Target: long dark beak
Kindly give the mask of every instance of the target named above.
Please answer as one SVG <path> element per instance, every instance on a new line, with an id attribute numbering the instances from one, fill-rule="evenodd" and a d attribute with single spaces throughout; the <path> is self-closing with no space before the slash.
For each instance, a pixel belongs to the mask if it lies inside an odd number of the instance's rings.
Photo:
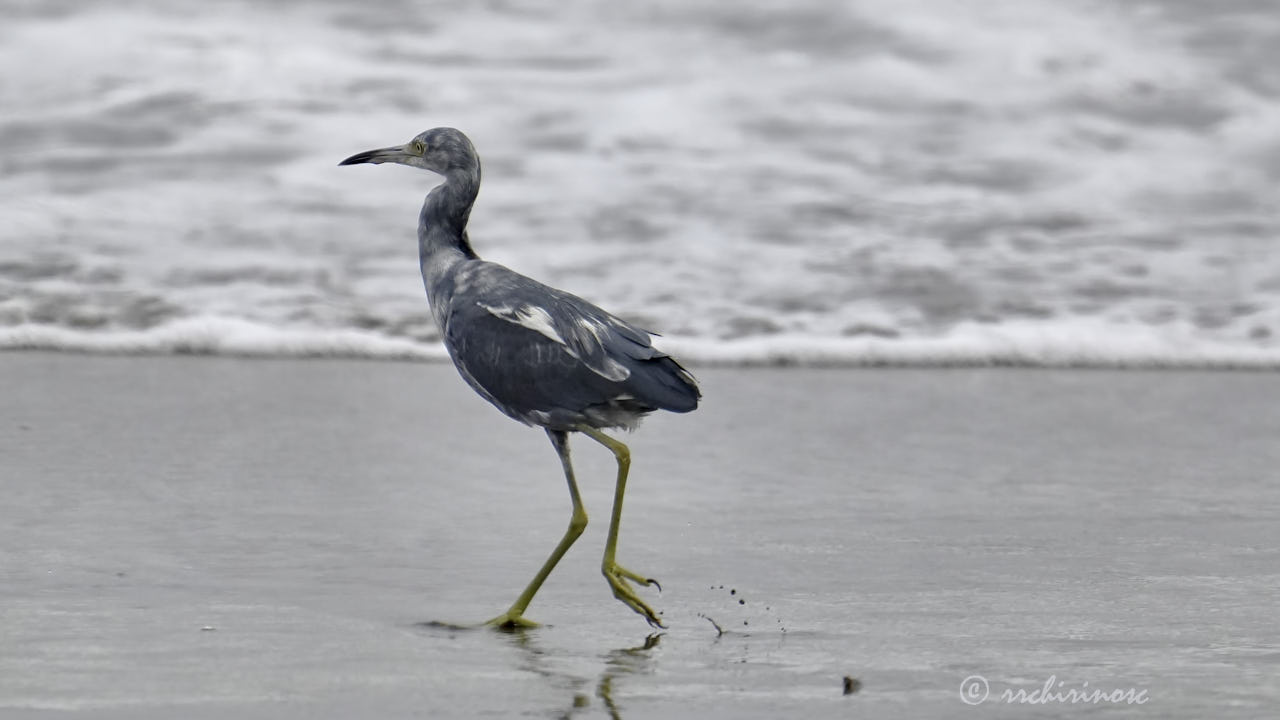
<path id="1" fill-rule="evenodd" d="M 341 161 L 338 165 L 342 166 L 367 163 L 378 164 L 386 162 L 403 163 L 410 155 L 405 146 L 396 146 L 366 151 L 356 154 Z"/>

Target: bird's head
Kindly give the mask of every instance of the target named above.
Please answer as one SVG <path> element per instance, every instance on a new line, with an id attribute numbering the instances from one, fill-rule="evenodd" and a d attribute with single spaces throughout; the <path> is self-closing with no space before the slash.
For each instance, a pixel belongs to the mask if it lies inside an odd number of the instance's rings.
<path id="1" fill-rule="evenodd" d="M 452 128 L 442 127 L 425 131 L 406 144 L 361 152 L 341 161 L 338 165 L 397 163 L 428 170 L 443 175 L 456 170 L 472 172 L 478 169 L 478 158 L 473 145 L 464 133 Z"/>

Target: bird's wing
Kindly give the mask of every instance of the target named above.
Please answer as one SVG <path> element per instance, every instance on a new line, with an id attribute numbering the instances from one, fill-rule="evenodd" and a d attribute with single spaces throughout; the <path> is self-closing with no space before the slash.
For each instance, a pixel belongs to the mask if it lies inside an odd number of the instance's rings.
<path id="1" fill-rule="evenodd" d="M 619 383 L 630 376 L 629 360 L 647 360 L 666 356 L 653 347 L 649 333 L 574 295 L 540 283 L 494 263 L 480 262 L 475 270 L 463 276 L 462 292 L 455 290 L 453 306 L 467 311 L 466 305 L 470 304 L 503 321 L 537 333 L 561 347 L 564 352 L 604 379 Z"/>
<path id="2" fill-rule="evenodd" d="M 557 407 L 577 411 L 628 396 L 656 409 L 679 401 L 667 399 L 670 393 L 690 393 L 692 378 L 668 358 L 660 369 L 655 363 L 668 357 L 653 347 L 648 333 L 573 295 L 542 284 L 493 263 L 479 262 L 458 275 L 445 326 L 445 342 L 464 376 L 487 399 L 512 414 L 512 406 L 539 411 Z"/>

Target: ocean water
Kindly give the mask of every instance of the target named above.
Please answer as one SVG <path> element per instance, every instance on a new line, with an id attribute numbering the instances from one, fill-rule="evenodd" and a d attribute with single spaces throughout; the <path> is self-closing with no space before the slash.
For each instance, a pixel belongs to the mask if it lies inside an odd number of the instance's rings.
<path id="1" fill-rule="evenodd" d="M 74 350 L 401 357 L 442 356 L 417 273 L 415 227 L 418 204 L 438 178 L 406 167 L 335 166 L 353 152 L 400 143 L 432 125 L 459 126 L 475 140 L 486 170 L 470 233 L 479 254 L 579 294 L 664 335 L 667 347 L 694 361 L 1280 366 L 1280 134 L 1280 15 L 1266 2 L 975 0 L 881 0 L 730 3 L 674 0 L 641 3 L 245 2 L 187 3 L 0 0 L 0 347 Z"/>

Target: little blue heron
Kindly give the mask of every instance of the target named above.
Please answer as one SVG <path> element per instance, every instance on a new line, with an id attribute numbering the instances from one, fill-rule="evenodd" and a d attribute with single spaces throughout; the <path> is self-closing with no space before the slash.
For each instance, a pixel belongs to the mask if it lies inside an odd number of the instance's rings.
<path id="1" fill-rule="evenodd" d="M 568 529 L 540 570 L 507 611 L 487 623 L 508 628 L 535 626 L 523 616 L 538 589 L 588 523 L 570 460 L 568 433 L 581 432 L 613 452 L 618 466 L 611 519 L 601 569 L 615 597 L 657 627 L 664 627 L 656 613 L 637 595 L 630 582 L 658 586 L 657 581 L 621 567 L 614 558 L 630 457 L 628 446 L 601 431 L 607 428 L 634 429 L 643 416 L 658 409 L 682 413 L 694 410 L 701 396 L 694 377 L 673 359 L 652 346 L 650 334 L 572 294 L 544 285 L 498 264 L 480 260 L 469 243 L 466 227 L 481 179 L 481 164 L 470 139 L 454 128 L 436 128 L 420 134 L 405 145 L 362 152 L 343 160 L 339 165 L 397 163 L 428 170 L 445 177 L 427 196 L 420 214 L 418 230 L 420 268 L 433 317 L 459 374 L 478 394 L 514 420 L 544 428 L 560 459 L 573 507 Z"/>

